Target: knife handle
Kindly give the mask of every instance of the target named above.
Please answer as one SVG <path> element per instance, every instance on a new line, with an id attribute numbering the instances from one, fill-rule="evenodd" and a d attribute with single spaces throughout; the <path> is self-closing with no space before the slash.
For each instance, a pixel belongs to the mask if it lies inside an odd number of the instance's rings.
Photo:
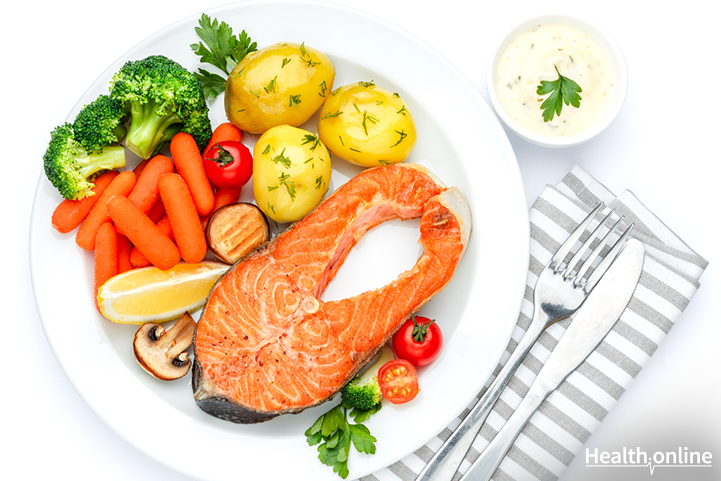
<path id="1" fill-rule="evenodd" d="M 533 322 L 497 376 L 479 401 L 472 409 L 457 428 L 444 443 L 431 460 L 420 473 L 416 481 L 451 481 L 479 432 L 482 425 L 506 386 L 545 327 L 545 318 L 541 322 Z"/>
<path id="2" fill-rule="evenodd" d="M 461 479 L 461 481 L 489 481 L 491 477 L 522 430 L 536 410 L 548 395 L 538 394 L 532 388 L 523 399 L 518 407 L 477 459 Z"/>

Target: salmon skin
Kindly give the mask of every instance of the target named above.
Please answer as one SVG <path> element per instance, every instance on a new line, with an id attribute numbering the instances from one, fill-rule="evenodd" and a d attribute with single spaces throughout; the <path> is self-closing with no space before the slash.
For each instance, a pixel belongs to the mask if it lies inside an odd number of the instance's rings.
<path id="1" fill-rule="evenodd" d="M 395 164 L 365 170 L 340 187 L 307 216 L 273 239 L 270 243 L 236 263 L 212 288 L 198 323 L 195 337 L 192 385 L 195 401 L 201 409 L 214 416 L 237 423 L 253 423 L 265 421 L 281 414 L 296 413 L 329 400 L 366 364 L 370 361 L 408 317 L 448 284 L 465 250 L 472 229 L 469 205 L 455 187 L 447 188 L 426 168 L 412 164 Z M 423 250 L 415 265 L 388 285 L 343 300 L 323 302 L 320 297 L 351 249 L 368 230 L 385 221 L 397 218 L 405 220 L 419 217 L 420 221 L 420 240 Z"/>

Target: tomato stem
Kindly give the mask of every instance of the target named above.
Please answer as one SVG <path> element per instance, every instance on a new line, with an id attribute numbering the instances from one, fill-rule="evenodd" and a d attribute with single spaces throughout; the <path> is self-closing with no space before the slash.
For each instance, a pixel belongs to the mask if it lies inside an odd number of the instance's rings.
<path id="1" fill-rule="evenodd" d="M 218 155 L 216 158 L 212 159 L 215 163 L 219 164 L 219 167 L 224 167 L 232 163 L 234 159 L 232 155 L 228 150 L 224 148 L 218 143 L 216 143 L 218 151 Z"/>
<path id="2" fill-rule="evenodd" d="M 419 343 L 423 343 L 427 334 L 429 326 L 435 322 L 435 319 L 430 320 L 427 324 L 419 324 L 416 319 L 413 313 L 410 313 L 414 326 L 412 333 L 413 340 Z"/>

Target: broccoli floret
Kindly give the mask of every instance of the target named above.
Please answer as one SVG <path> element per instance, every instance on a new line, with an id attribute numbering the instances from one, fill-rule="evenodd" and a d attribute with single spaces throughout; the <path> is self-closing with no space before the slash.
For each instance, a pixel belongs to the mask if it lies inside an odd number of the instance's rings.
<path id="1" fill-rule="evenodd" d="M 75 139 L 90 153 L 100 153 L 107 146 L 121 142 L 126 136 L 127 130 L 125 123 L 129 115 L 123 102 L 106 95 L 100 95 L 97 99 L 84 107 L 77 115 L 73 124 Z"/>
<path id="2" fill-rule="evenodd" d="M 125 166 L 125 148 L 120 145 L 106 146 L 101 153 L 88 153 L 82 145 L 76 140 L 73 128 L 70 123 L 65 123 L 52 130 L 51 139 L 43 158 L 46 176 L 65 198 L 77 200 L 94 194 L 91 190 L 94 186 L 92 179 L 95 174 L 103 170 L 119 168 Z"/>
<path id="3" fill-rule="evenodd" d="M 377 410 L 383 398 L 378 381 L 378 371 L 384 364 L 394 358 L 393 352 L 390 347 L 386 345 L 382 348 L 376 361 L 363 373 L 354 377 L 349 383 L 345 385 L 341 391 L 342 400 L 345 405 L 362 411 Z"/>
<path id="4" fill-rule="evenodd" d="M 158 152 L 162 146 L 181 130 L 192 136 L 201 150 L 205 147 L 211 136 L 212 130 L 208 114 L 209 110 L 204 95 L 203 90 L 195 76 L 175 61 L 161 55 L 153 55 L 140 60 L 126 62 L 113 77 L 111 85 L 111 97 L 123 102 L 130 113 L 130 123 L 126 140 L 126 147 L 143 159 L 149 158 Z"/>

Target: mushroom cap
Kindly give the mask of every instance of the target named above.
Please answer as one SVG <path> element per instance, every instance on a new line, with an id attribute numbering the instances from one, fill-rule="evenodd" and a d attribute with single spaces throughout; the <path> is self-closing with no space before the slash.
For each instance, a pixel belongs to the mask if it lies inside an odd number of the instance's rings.
<path id="1" fill-rule="evenodd" d="M 134 352 L 137 361 L 144 370 L 158 379 L 163 380 L 172 380 L 181 378 L 188 373 L 192 364 L 187 349 L 192 345 L 196 323 L 187 311 L 167 332 L 164 327 L 155 323 L 147 323 L 140 327 L 135 335 L 133 344 Z"/>

